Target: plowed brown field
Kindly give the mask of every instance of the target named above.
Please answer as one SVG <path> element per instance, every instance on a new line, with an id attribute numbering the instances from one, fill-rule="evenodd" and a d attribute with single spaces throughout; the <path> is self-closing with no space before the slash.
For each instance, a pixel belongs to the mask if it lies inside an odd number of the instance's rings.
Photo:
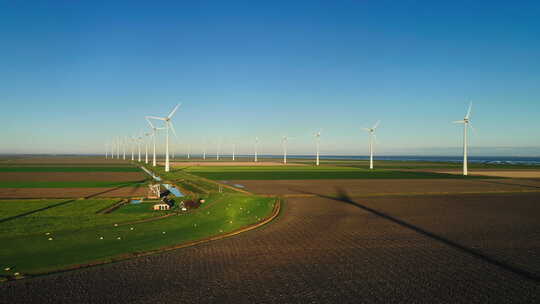
<path id="1" fill-rule="evenodd" d="M 143 180 L 147 177 L 141 172 L 0 172 L 0 182 L 5 181 L 17 182 L 18 181 L 48 181 L 53 182 L 74 181 L 102 181 L 113 182 L 134 181 Z"/>
<path id="2" fill-rule="evenodd" d="M 386 179 L 382 180 L 354 179 L 345 179 L 343 180 L 336 179 L 332 180 L 240 180 L 230 181 L 231 183 L 243 185 L 246 190 L 259 194 L 315 194 L 332 195 L 341 191 L 345 191 L 353 196 L 364 195 L 401 194 L 408 194 L 451 193 L 488 192 L 499 192 L 540 191 L 540 180 L 536 181 L 528 180 L 527 181 L 508 179 L 488 179 L 484 180 L 472 179 L 468 180 L 446 179 Z"/>
<path id="3" fill-rule="evenodd" d="M 13 198 L 19 198 L 23 199 L 30 198 L 78 198 L 101 197 L 138 197 L 147 195 L 148 191 L 147 187 L 142 186 L 140 187 L 105 188 L 0 188 L 0 198 L 12 199 Z"/>

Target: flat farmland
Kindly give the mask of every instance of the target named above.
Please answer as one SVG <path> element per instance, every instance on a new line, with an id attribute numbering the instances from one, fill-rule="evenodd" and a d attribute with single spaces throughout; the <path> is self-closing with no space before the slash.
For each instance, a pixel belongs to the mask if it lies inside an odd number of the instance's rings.
<path id="1" fill-rule="evenodd" d="M 540 221 L 540 192 L 535 193 L 483 194 L 430 195 L 420 196 L 378 197 L 358 197 L 351 199 L 359 204 L 395 218 L 403 220 L 414 226 L 456 243 L 466 248 L 474 249 L 485 255 L 536 275 L 540 277 Z"/>
<path id="2" fill-rule="evenodd" d="M 54 158 L 36 158 L 20 159 L 9 162 L 0 162 L 0 198 L 58 198 L 101 197 L 123 197 L 140 196 L 146 194 L 147 190 L 143 185 L 148 177 L 138 168 L 125 161 L 111 161 L 110 163 L 105 160 L 94 158 Z"/>
<path id="3" fill-rule="evenodd" d="M 372 170 L 348 167 L 328 166 L 290 166 L 222 166 L 218 167 L 212 166 L 197 166 L 180 168 L 180 170 L 203 177 L 214 180 L 305 180 L 328 179 L 467 179 L 475 177 L 465 177 L 452 174 L 439 173 L 435 172 L 387 170 Z"/>
<path id="4" fill-rule="evenodd" d="M 380 179 L 315 179 L 313 180 L 231 180 L 227 183 L 243 186 L 248 191 L 259 194 L 281 195 L 300 194 L 333 195 L 345 191 L 353 196 L 372 195 L 422 194 L 443 193 L 469 193 L 492 192 L 513 192 L 540 191 L 540 180 L 492 179 Z"/>

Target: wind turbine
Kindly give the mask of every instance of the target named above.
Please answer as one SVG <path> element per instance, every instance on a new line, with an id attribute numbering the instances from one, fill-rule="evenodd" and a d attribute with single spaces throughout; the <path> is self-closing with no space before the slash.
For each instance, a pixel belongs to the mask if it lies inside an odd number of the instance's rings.
<path id="1" fill-rule="evenodd" d="M 150 134 L 152 136 L 153 144 L 153 155 L 152 164 L 155 168 L 156 164 L 156 135 L 158 130 L 162 130 L 166 128 L 158 128 L 153 125 L 151 121 L 147 118 L 145 118 L 150 126 L 151 130 L 152 130 Z"/>
<path id="2" fill-rule="evenodd" d="M 120 140 L 118 136 L 116 139 L 116 158 L 119 159 L 120 157 Z"/>
<path id="3" fill-rule="evenodd" d="M 470 118 L 472 106 L 472 101 L 469 106 L 468 110 L 463 120 L 455 121 L 452 123 L 459 123 L 464 124 L 464 131 L 463 152 L 463 175 L 466 176 L 468 175 L 468 147 L 467 130 L 469 126 L 472 128 L 472 126 L 470 123 Z"/>
<path id="4" fill-rule="evenodd" d="M 105 144 L 105 159 L 108 159 L 108 151 L 109 153 L 108 148 L 108 144 Z"/>
<path id="5" fill-rule="evenodd" d="M 254 162 L 258 162 L 258 148 L 259 138 L 257 137 L 255 137 L 255 143 L 254 158 Z"/>
<path id="6" fill-rule="evenodd" d="M 203 146 L 203 160 L 206 160 L 206 148 L 207 150 L 206 145 L 206 141 Z"/>
<path id="7" fill-rule="evenodd" d="M 316 141 L 316 166 L 319 166 L 320 162 L 319 160 L 320 152 L 320 143 L 321 131 L 323 130 L 319 130 L 318 132 L 314 134 Z"/>
<path id="8" fill-rule="evenodd" d="M 233 143 L 233 148 L 232 157 L 232 161 L 235 161 L 236 145 L 236 143 Z"/>
<path id="9" fill-rule="evenodd" d="M 369 133 L 369 142 L 370 160 L 370 169 L 373 169 L 373 148 L 374 143 L 373 142 L 375 135 L 374 133 L 376 129 L 380 123 L 380 120 L 375 123 L 375 125 L 371 128 L 365 128 L 363 129 Z"/>
<path id="10" fill-rule="evenodd" d="M 191 144 L 188 144 L 188 146 L 187 159 L 190 159 L 191 149 Z"/>
<path id="11" fill-rule="evenodd" d="M 166 132 L 166 152 L 165 158 L 166 156 L 165 165 L 165 171 L 168 172 L 170 171 L 169 154 L 169 129 L 171 129 L 176 138 L 176 133 L 171 121 L 171 119 L 181 104 L 179 103 L 173 109 L 169 114 L 169 115 L 165 117 L 148 116 L 145 118 L 150 119 L 152 119 L 161 120 L 165 122 L 166 128 L 165 126 Z"/>
<path id="12" fill-rule="evenodd" d="M 146 140 L 144 141 L 145 145 L 145 164 L 148 164 L 148 141 Z M 151 136 L 151 133 L 146 133 L 143 135 L 147 136 Z"/>
<path id="13" fill-rule="evenodd" d="M 135 136 L 132 136 L 131 138 L 132 144 L 130 145 L 131 147 L 131 160 L 134 161 L 134 144 L 136 141 L 136 140 Z"/>
<path id="14" fill-rule="evenodd" d="M 141 144 L 143 137 L 142 132 L 141 130 L 141 134 L 137 137 L 138 155 L 138 162 L 141 162 Z"/>
<path id="15" fill-rule="evenodd" d="M 290 137 L 284 136 L 282 138 L 283 153 L 283 163 L 286 164 L 287 164 L 287 144 L 289 139 L 291 139 Z"/>
<path id="16" fill-rule="evenodd" d="M 128 141 L 124 140 L 122 145 L 123 149 L 123 160 L 127 159 L 126 158 L 126 148 L 127 142 Z"/>
<path id="17" fill-rule="evenodd" d="M 219 161 L 220 155 L 221 145 L 221 141 L 219 141 L 217 146 L 216 159 L 217 160 Z"/>

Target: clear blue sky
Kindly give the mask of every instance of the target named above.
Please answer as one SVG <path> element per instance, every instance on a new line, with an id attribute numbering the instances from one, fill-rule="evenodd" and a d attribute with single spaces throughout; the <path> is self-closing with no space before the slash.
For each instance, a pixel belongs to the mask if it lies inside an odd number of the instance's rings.
<path id="1" fill-rule="evenodd" d="M 0 96 L 1 110 L 0 153 L 74 153 L 99 152 L 115 136 L 131 135 L 147 127 L 144 115 L 164 115 L 179 101 L 184 102 L 174 121 L 180 138 L 175 143 L 178 152 L 185 151 L 185 143 L 192 143 L 194 152 L 200 151 L 202 142 L 207 140 L 209 152 L 215 151 L 215 143 L 222 140 L 225 153 L 232 142 L 238 142 L 240 153 L 251 153 L 253 137 L 260 136 L 263 153 L 279 153 L 281 135 L 294 137 L 288 145 L 291 153 L 311 153 L 314 147 L 312 135 L 318 128 L 323 128 L 322 151 L 331 154 L 367 154 L 367 134 L 360 130 L 380 119 L 377 150 L 381 154 L 433 154 L 460 153 L 462 128 L 449 122 L 464 117 L 469 100 L 474 101 L 472 121 L 477 130 L 470 143 L 479 153 L 540 154 L 540 1 L 157 1 L 0 1 Z"/>

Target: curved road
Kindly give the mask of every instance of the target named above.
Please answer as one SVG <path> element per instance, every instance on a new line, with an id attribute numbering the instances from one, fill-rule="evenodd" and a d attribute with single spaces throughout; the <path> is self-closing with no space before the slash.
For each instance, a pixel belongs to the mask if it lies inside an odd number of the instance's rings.
<path id="1" fill-rule="evenodd" d="M 230 238 L 201 245 L 98 267 L 37 278 L 0 284 L 0 303 L 337 303 L 358 303 L 362 302 L 385 303 L 421 302 L 426 303 L 444 302 L 449 303 L 525 303 L 539 301 L 540 284 L 430 237 L 354 205 L 325 197 L 288 199 L 278 220 L 262 228 Z"/>

